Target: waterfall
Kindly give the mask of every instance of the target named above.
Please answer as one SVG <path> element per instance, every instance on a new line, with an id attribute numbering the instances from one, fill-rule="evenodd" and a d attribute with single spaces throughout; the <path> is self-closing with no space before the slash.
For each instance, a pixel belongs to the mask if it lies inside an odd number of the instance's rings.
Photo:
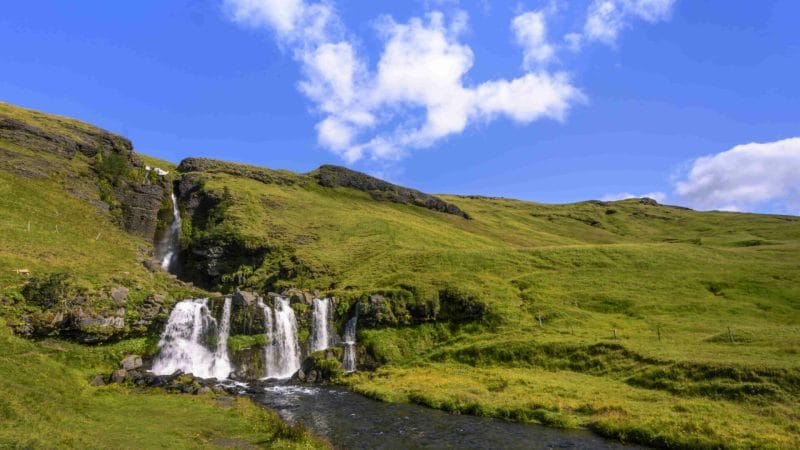
<path id="1" fill-rule="evenodd" d="M 159 352 L 153 363 L 151 371 L 159 375 L 169 375 L 178 370 L 203 378 L 226 379 L 232 370 L 228 356 L 227 343 L 230 326 L 231 298 L 225 298 L 221 322 L 218 326 L 208 307 L 208 299 L 191 299 L 178 302 L 171 313 L 165 330 L 159 342 Z M 215 340 L 214 351 L 208 349 Z"/>
<path id="2" fill-rule="evenodd" d="M 345 328 L 343 345 L 344 345 L 343 365 L 345 372 L 352 372 L 356 371 L 356 355 L 355 350 L 356 340 L 356 336 L 357 314 L 347 321 Z"/>
<path id="3" fill-rule="evenodd" d="M 330 320 L 332 311 L 331 307 L 331 300 L 328 298 L 321 299 L 315 298 L 313 301 L 313 309 L 311 333 L 309 341 L 309 353 L 326 349 L 331 346 Z"/>
<path id="4" fill-rule="evenodd" d="M 177 197 L 173 191 L 171 197 L 173 208 L 173 220 L 168 231 L 159 244 L 159 250 L 162 255 L 161 264 L 161 268 L 166 271 L 173 271 L 177 258 L 181 227 L 181 220 Z"/>
<path id="5" fill-rule="evenodd" d="M 300 350 L 297 337 L 297 325 L 294 310 L 290 307 L 289 300 L 279 297 L 274 298 L 274 308 L 271 308 L 260 300 L 259 304 L 263 309 L 267 343 L 264 350 L 265 364 L 265 378 L 290 378 L 300 367 Z"/>

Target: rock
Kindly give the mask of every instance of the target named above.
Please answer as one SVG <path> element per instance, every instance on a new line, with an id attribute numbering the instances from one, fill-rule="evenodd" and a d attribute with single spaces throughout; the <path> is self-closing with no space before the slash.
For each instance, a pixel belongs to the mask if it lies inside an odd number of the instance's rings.
<path id="1" fill-rule="evenodd" d="M 106 384 L 106 380 L 104 375 L 98 374 L 90 381 L 90 385 L 93 386 L 102 386 Z"/>
<path id="2" fill-rule="evenodd" d="M 283 291 L 281 295 L 285 298 L 289 298 L 291 304 L 298 303 L 302 303 L 308 305 L 312 305 L 314 298 L 318 298 L 315 294 L 310 292 L 295 288 L 291 288 Z"/>
<path id="3" fill-rule="evenodd" d="M 152 272 L 155 272 L 160 270 L 160 262 L 155 260 L 146 260 L 142 262 L 142 263 L 146 269 Z"/>
<path id="4" fill-rule="evenodd" d="M 470 219 L 469 215 L 453 204 L 444 201 L 434 196 L 412 189 L 392 184 L 366 174 L 342 167 L 333 165 L 322 165 L 315 171 L 314 175 L 320 185 L 326 187 L 345 187 L 360 190 L 368 193 L 374 200 L 413 205 L 449 214 L 460 216 L 466 219 Z"/>
<path id="5" fill-rule="evenodd" d="M 212 392 L 212 390 L 211 388 L 206 386 L 203 386 L 196 390 L 195 393 L 197 395 L 203 395 Z"/>
<path id="6" fill-rule="evenodd" d="M 120 363 L 120 367 L 125 370 L 130 371 L 139 368 L 143 366 L 143 362 L 141 356 L 137 355 L 127 355 Z"/>
<path id="7" fill-rule="evenodd" d="M 118 287 L 111 290 L 111 296 L 115 303 L 120 304 L 124 304 L 127 300 L 127 298 L 129 293 L 129 289 L 122 287 Z"/>
<path id="8" fill-rule="evenodd" d="M 120 369 L 113 371 L 111 375 L 111 382 L 116 383 L 123 383 L 126 381 L 127 377 L 127 370 L 123 369 Z"/>
<path id="9" fill-rule="evenodd" d="M 659 204 L 656 200 L 648 197 L 643 197 L 638 200 L 639 205 L 640 204 L 651 206 L 658 206 Z"/>
<path id="10" fill-rule="evenodd" d="M 166 189 L 159 185 L 148 185 L 132 182 L 127 182 L 116 191 L 116 196 L 124 208 L 123 226 L 125 230 L 132 234 L 152 240 L 155 235 L 158 220 L 157 216 L 162 204 Z"/>
<path id="11" fill-rule="evenodd" d="M 256 305 L 258 297 L 255 293 L 245 291 L 241 291 L 237 289 L 232 297 L 233 305 L 239 307 Z"/>

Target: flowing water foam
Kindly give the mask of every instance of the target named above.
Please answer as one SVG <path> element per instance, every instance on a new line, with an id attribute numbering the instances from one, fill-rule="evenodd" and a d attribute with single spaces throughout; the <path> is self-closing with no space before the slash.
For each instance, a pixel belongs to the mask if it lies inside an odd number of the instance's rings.
<path id="1" fill-rule="evenodd" d="M 264 325 L 267 342 L 264 350 L 265 368 L 265 378 L 275 378 L 282 379 L 291 377 L 300 367 L 300 350 L 297 335 L 297 325 L 294 310 L 290 307 L 289 300 L 281 297 L 274 297 L 274 309 L 264 304 L 263 300 L 259 300 L 259 304 L 264 310 Z"/>
<path id="2" fill-rule="evenodd" d="M 231 371 L 231 365 L 228 354 L 227 344 L 230 327 L 231 305 L 231 298 L 225 298 L 222 315 L 219 325 L 208 307 L 208 299 L 194 299 L 181 301 L 176 305 L 171 313 L 165 330 L 159 343 L 159 352 L 153 363 L 151 371 L 159 375 L 169 375 L 178 370 L 203 378 L 227 379 Z"/>
<path id="3" fill-rule="evenodd" d="M 182 225 L 177 198 L 173 191 L 171 197 L 173 208 L 173 220 L 168 231 L 159 244 L 159 252 L 162 256 L 161 261 L 161 268 L 166 271 L 174 271 L 177 258 L 180 235 Z"/>
<path id="4" fill-rule="evenodd" d="M 344 339 L 343 344 L 344 345 L 343 366 L 345 372 L 352 372 L 356 371 L 356 353 L 355 349 L 356 341 L 356 336 L 357 314 L 350 319 L 348 321 L 345 327 Z"/>
<path id="5" fill-rule="evenodd" d="M 311 333 L 309 341 L 309 353 L 326 349 L 331 346 L 332 334 L 330 327 L 332 310 L 331 305 L 331 300 L 327 298 L 322 299 L 314 298 L 313 303 L 312 320 Z"/>

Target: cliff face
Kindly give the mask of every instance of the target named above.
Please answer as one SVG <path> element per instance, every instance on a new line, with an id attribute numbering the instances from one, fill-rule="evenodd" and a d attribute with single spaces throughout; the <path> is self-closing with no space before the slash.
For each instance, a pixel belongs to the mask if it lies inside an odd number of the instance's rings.
<path id="1" fill-rule="evenodd" d="M 9 145 L 30 152 L 48 154 L 56 158 L 43 158 L 25 161 L 24 167 L 10 168 L 23 175 L 27 174 L 32 177 L 48 177 L 56 173 L 80 183 L 91 185 L 98 191 L 100 200 L 96 205 L 113 213 L 118 224 L 127 231 L 137 236 L 152 239 L 157 229 L 157 215 L 165 196 L 171 190 L 167 178 L 157 176 L 146 170 L 142 161 L 134 152 L 131 142 L 122 136 L 70 119 L 19 109 L 0 103 L 0 140 Z M 91 172 L 75 173 L 71 164 L 79 159 L 88 162 Z M 76 191 L 75 195 L 90 201 L 91 193 Z M 6 151 L 10 159 L 14 158 L 14 152 Z M 62 164 L 59 159 L 65 160 Z"/>

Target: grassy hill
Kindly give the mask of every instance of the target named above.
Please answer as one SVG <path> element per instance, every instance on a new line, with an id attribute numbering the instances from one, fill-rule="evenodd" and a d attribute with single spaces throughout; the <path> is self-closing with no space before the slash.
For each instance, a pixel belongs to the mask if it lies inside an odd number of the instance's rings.
<path id="1" fill-rule="evenodd" d="M 367 190 L 321 186 L 315 173 L 302 175 L 262 170 L 264 176 L 244 176 L 237 166 L 217 165 L 215 169 L 195 171 L 205 194 L 222 201 L 212 229 L 191 230 L 205 242 L 239 240 L 245 247 L 269 249 L 265 259 L 228 268 L 246 275 L 246 286 L 257 290 L 291 286 L 320 289 L 367 310 L 372 327 L 360 329 L 359 339 L 382 366 L 374 377 L 363 374 L 348 380 L 354 389 L 381 399 L 416 402 L 454 411 L 563 426 L 587 426 L 604 435 L 652 445 L 698 447 L 796 446 L 800 441 L 796 420 L 800 390 L 800 220 L 796 217 L 712 212 L 702 213 L 641 200 L 550 205 L 495 198 L 439 196 L 468 214 L 469 219 L 412 205 L 378 200 Z M 486 314 L 478 320 L 464 321 L 445 315 L 451 291 L 485 306 Z M 380 292 L 385 302 L 377 305 L 366 296 Z"/>
<path id="2" fill-rule="evenodd" d="M 181 278 L 213 291 L 240 287 L 260 291 L 297 287 L 337 296 L 341 319 L 358 307 L 363 363 L 378 367 L 374 374 L 360 373 L 345 379 L 355 390 L 389 401 L 411 401 L 447 410 L 564 427 L 582 426 L 624 440 L 669 447 L 800 447 L 800 251 L 799 217 L 693 211 L 644 199 L 552 205 L 497 198 L 423 194 L 332 165 L 304 174 L 194 158 L 174 168 L 165 183 L 175 182 L 183 218 Z M 194 288 L 142 264 L 152 257 L 152 240 L 131 231 L 126 192 L 145 182 L 142 164 L 164 164 L 131 154 L 117 189 L 108 189 L 107 160 L 76 151 L 70 158 L 5 137 L 0 124 L 0 279 L 4 313 L 10 323 L 28 314 L 46 313 L 20 294 L 27 280 L 11 270 L 25 267 L 36 274 L 64 270 L 74 278 L 73 285 L 103 309 L 111 286 L 129 286 L 130 311 L 154 292 L 173 299 Z M 79 140 L 71 130 L 85 125 L 0 104 L 0 115 L 35 124 L 54 135 Z"/>
<path id="3" fill-rule="evenodd" d="M 152 240 L 127 231 L 110 184 L 100 157 L 89 155 L 114 138 L 103 131 L 74 120 L 35 112 L 0 103 L 0 347 L 0 448 L 204 448 L 225 447 L 311 448 L 325 447 L 300 429 L 290 428 L 278 416 L 242 399 L 178 395 L 155 391 L 139 392 L 119 386 L 91 387 L 88 382 L 94 375 L 117 369 L 119 360 L 128 353 L 151 354 L 157 332 L 135 327 L 148 297 L 163 295 L 165 311 L 177 298 L 204 293 L 159 271 L 148 270 L 143 263 L 152 258 Z M 58 321 L 77 307 L 88 317 L 123 308 L 125 325 L 110 335 L 99 329 L 87 329 L 82 336 L 128 338 L 115 343 L 88 347 L 56 338 L 33 341 L 11 335 L 12 328 L 24 334 L 29 323 Z M 50 308 L 30 301 L 21 294 L 32 280 L 48 281 L 53 273 L 66 275 L 66 281 L 50 294 L 62 294 Z M 166 163 L 130 153 L 125 156 L 123 177 L 143 179 L 144 175 L 126 157 L 141 158 L 147 164 L 167 168 Z M 109 297 L 111 288 L 125 287 L 131 291 L 121 306 Z M 52 334 L 60 335 L 60 325 L 52 326 Z M 80 298 L 80 305 L 62 304 Z M 109 154 L 124 147 L 104 150 Z M 22 269 L 29 271 L 29 275 L 16 272 Z"/>

